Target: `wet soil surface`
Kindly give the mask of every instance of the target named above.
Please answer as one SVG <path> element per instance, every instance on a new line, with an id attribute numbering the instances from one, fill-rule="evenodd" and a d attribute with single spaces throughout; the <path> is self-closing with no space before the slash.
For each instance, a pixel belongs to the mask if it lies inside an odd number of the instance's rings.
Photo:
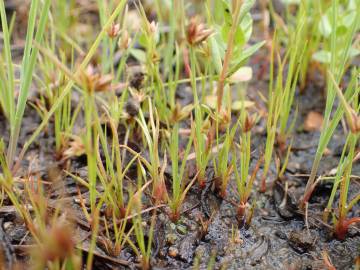
<path id="1" fill-rule="evenodd" d="M 327 202 L 332 186 L 331 182 L 321 183 L 316 189 L 308 207 L 307 217 L 297 208 L 298 200 L 303 193 L 307 178 L 306 174 L 310 171 L 320 132 L 303 132 L 301 126 L 308 110 L 321 110 L 323 99 L 320 89 L 310 89 L 297 98 L 300 103 L 297 132 L 294 137 L 295 141 L 288 168 L 283 180 L 275 182 L 275 167 L 267 180 L 268 190 L 265 194 L 257 192 L 259 183 L 255 183 L 254 191 L 250 200 L 256 206 L 250 226 L 240 226 L 236 216 L 236 208 L 234 204 L 237 200 L 235 181 L 230 181 L 225 200 L 219 198 L 211 188 L 213 173 L 212 167 L 208 167 L 208 186 L 203 190 L 199 190 L 197 186 L 193 186 L 186 198 L 181 219 L 175 224 L 169 220 L 166 207 L 157 209 L 157 218 L 153 249 L 152 265 L 154 269 L 189 269 L 198 264 L 202 270 L 211 265 L 225 269 L 325 269 L 322 252 L 326 251 L 335 267 L 339 269 L 352 269 L 356 257 L 360 255 L 360 227 L 352 227 L 344 241 L 336 240 L 329 225 L 322 222 L 322 212 Z M 76 238 L 85 250 L 89 244 L 90 228 L 82 213 L 77 196 L 78 188 L 87 196 L 86 189 L 77 186 L 71 178 L 61 174 L 61 180 L 47 186 L 50 204 L 54 206 L 60 202 L 67 210 L 72 212 L 73 221 L 77 226 Z M 32 243 L 31 238 L 22 221 L 5 196 L 4 206 L 0 210 L 0 218 L 2 222 L 0 230 L 1 244 L 9 263 L 15 260 L 15 253 L 20 261 L 25 261 L 21 247 Z M 43 180 L 51 182 L 53 173 L 61 170 L 54 156 L 54 140 L 49 127 L 30 149 L 22 165 L 23 171 L 18 174 L 26 175 L 27 170 L 36 170 Z M 111 261 L 100 240 L 98 242 L 95 259 L 95 269 L 134 268 L 137 260 L 130 248 L 125 247 L 115 262 Z M 344 142 L 343 131 L 340 126 L 330 144 L 328 153 L 323 159 L 320 174 L 328 174 L 337 164 Z M 265 122 L 260 122 L 256 129 L 253 140 L 254 157 L 253 162 L 254 167 L 264 145 L 265 139 L 264 128 Z M 29 108 L 25 118 L 21 137 L 23 141 L 37 126 L 40 120 L 35 111 Z M 86 164 L 82 157 L 72 161 L 71 171 L 85 178 L 87 173 Z M 357 178 L 351 182 L 349 198 L 360 192 L 360 184 Z M 8 136 L 5 121 L 1 118 L 2 137 L 6 140 Z M 263 83 L 257 82 L 249 86 L 249 90 L 266 86 L 266 78 Z M 360 216 L 360 206 L 356 205 L 349 215 Z M 353 175 L 360 175 L 360 167 L 358 161 L 354 166 Z M 287 181 L 287 193 L 283 192 Z M 144 220 L 150 219 L 145 213 Z"/>

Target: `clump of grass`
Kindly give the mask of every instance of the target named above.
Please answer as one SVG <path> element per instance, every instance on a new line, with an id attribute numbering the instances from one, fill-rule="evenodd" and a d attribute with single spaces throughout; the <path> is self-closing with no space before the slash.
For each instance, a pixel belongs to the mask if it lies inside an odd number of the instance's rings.
<path id="1" fill-rule="evenodd" d="M 286 147 L 286 142 L 289 137 L 291 137 L 296 120 L 296 112 L 289 124 L 289 120 L 294 101 L 300 71 L 303 59 L 304 51 L 306 50 L 307 44 L 302 44 L 301 41 L 303 37 L 302 33 L 303 31 L 303 24 L 299 23 L 296 28 L 294 33 L 290 35 L 287 50 L 284 61 L 286 63 L 288 57 L 288 68 L 286 76 L 285 85 L 282 84 L 282 100 L 280 113 L 279 118 L 279 128 L 277 137 L 277 141 L 282 152 Z M 305 20 L 305 13 L 300 18 L 300 22 Z"/>
<path id="2" fill-rule="evenodd" d="M 357 134 L 350 133 L 347 138 L 341 158 L 337 170 L 338 170 L 334 180 L 334 183 L 330 198 L 327 207 L 324 212 L 324 219 L 327 223 L 329 212 L 331 211 L 333 202 L 336 192 L 339 187 L 340 191 L 340 195 L 338 207 L 338 211 L 337 216 L 334 212 L 332 220 L 334 224 L 334 230 L 335 234 L 338 239 L 343 240 L 345 237 L 350 225 L 360 222 L 360 217 L 347 218 L 349 212 L 350 212 L 354 205 L 356 205 L 360 199 L 360 195 L 356 196 L 348 202 L 348 196 L 350 183 L 351 179 L 352 165 L 354 160 L 356 144 L 359 139 L 359 135 Z"/>
<path id="3" fill-rule="evenodd" d="M 217 144 L 217 148 L 218 152 L 216 158 L 218 162 L 214 161 L 215 181 L 215 187 L 219 193 L 222 198 L 225 198 L 226 194 L 226 189 L 232 175 L 234 167 L 231 161 L 229 163 L 229 156 L 231 153 L 232 145 L 238 125 L 237 124 L 230 128 L 231 127 L 227 126 L 222 145 Z"/>
<path id="4" fill-rule="evenodd" d="M 352 167 L 355 160 L 356 147 L 360 137 L 360 116 L 358 115 L 360 107 L 359 102 L 359 97 L 360 89 L 357 76 L 357 69 L 354 69 L 353 78 L 349 86 L 349 87 L 355 89 L 352 98 L 348 101 L 344 96 L 336 83 L 332 74 L 329 74 L 331 80 L 339 97 L 341 104 L 344 108 L 347 121 L 350 131 L 347 137 L 339 163 L 334 181 L 333 188 L 326 208 L 324 212 L 324 221 L 327 222 L 329 214 L 332 208 L 333 203 L 337 190 L 339 189 L 340 194 L 338 206 L 338 215 L 333 214 L 334 229 L 336 237 L 342 240 L 344 239 L 350 225 L 354 223 L 360 223 L 360 217 L 346 218 L 350 210 L 357 204 L 360 199 L 360 194 L 356 195 L 348 204 L 348 196 L 351 178 Z M 349 104 L 349 102 L 353 104 L 354 108 L 353 110 Z"/>
<path id="5" fill-rule="evenodd" d="M 185 175 L 187 160 L 192 144 L 192 138 L 189 138 L 186 148 L 182 154 L 181 160 L 179 154 L 179 123 L 176 118 L 174 120 L 176 121 L 173 126 L 170 137 L 169 148 L 172 170 L 172 194 L 169 198 L 169 205 L 171 212 L 170 217 L 172 221 L 176 221 L 180 218 L 180 214 L 181 206 L 184 200 L 187 193 L 196 179 L 196 177 L 186 185 L 185 180 L 186 180 Z"/>
<path id="6" fill-rule="evenodd" d="M 47 22 L 51 0 L 45 0 L 42 6 L 39 0 L 35 0 L 31 2 L 28 20 L 28 26 L 22 63 L 21 64 L 19 95 L 17 102 L 16 102 L 14 94 L 16 90 L 15 85 L 14 66 L 11 52 L 9 28 L 7 22 L 4 1 L 1 1 L 0 5 L 1 19 L 4 37 L 4 47 L 6 70 L 2 70 L 1 74 L 7 74 L 7 81 L 6 86 L 2 83 L 2 91 L 5 95 L 1 95 L 2 100 L 1 103 L 10 124 L 10 140 L 8 150 L 7 159 L 9 165 L 11 168 L 16 154 L 18 141 L 23 117 L 35 67 L 38 53 L 38 48 L 34 47 L 34 42 L 41 43 Z M 37 29 L 35 32 L 35 25 L 39 12 L 39 21 L 37 25 Z M 1 65 L 0 69 L 4 69 L 5 65 Z"/>
<path id="7" fill-rule="evenodd" d="M 340 82 L 345 70 L 347 61 L 348 61 L 352 44 L 352 41 L 358 28 L 360 23 L 360 19 L 358 16 L 354 18 L 349 26 L 345 30 L 341 44 L 338 42 L 337 24 L 339 16 L 338 1 L 332 1 L 331 10 L 331 17 L 327 19 L 331 19 L 330 36 L 330 62 L 327 67 L 328 69 L 334 76 L 336 84 Z M 331 139 L 334 132 L 343 115 L 343 110 L 341 106 L 336 110 L 332 119 L 330 119 L 336 95 L 336 91 L 332 82 L 329 76 L 327 76 L 327 91 L 326 104 L 324 118 L 324 122 L 313 164 L 303 197 L 300 203 L 300 205 L 303 209 L 310 198 L 313 191 L 317 172 L 320 165 L 321 159 L 326 148 Z M 357 13 L 360 13 L 360 7 L 357 5 Z"/>
<path id="8" fill-rule="evenodd" d="M 60 51 L 61 61 L 53 53 L 55 47 L 53 39 L 52 39 L 48 48 L 43 47 L 39 44 L 35 44 L 35 45 L 43 56 L 39 62 L 39 68 L 42 70 L 44 78 L 41 82 L 43 86 L 39 94 L 39 98 L 35 99 L 35 104 L 31 103 L 32 107 L 37 111 L 42 119 L 47 112 L 49 108 L 54 104 L 63 89 L 64 85 L 63 85 L 67 78 L 75 79 L 74 80 L 81 84 L 79 78 L 74 78 L 70 70 L 66 65 L 66 57 L 64 52 Z M 54 127 L 55 145 L 56 157 L 60 160 L 69 142 L 67 134 L 70 134 L 74 126 L 76 120 L 81 109 L 81 104 L 77 105 L 75 110 L 72 110 L 72 103 L 71 99 L 72 95 L 72 91 L 64 98 L 64 100 L 57 111 L 54 114 Z M 55 75 L 53 72 L 54 68 L 59 69 L 59 74 Z M 72 50 L 72 58 L 74 54 Z M 70 62 L 74 62 L 73 58 Z"/>
<path id="9" fill-rule="evenodd" d="M 268 103 L 267 134 L 265 150 L 265 162 L 260 191 L 265 192 L 266 188 L 266 178 L 271 164 L 274 146 L 276 141 L 281 153 L 286 152 L 282 168 L 279 168 L 279 176 L 280 178 L 285 170 L 291 148 L 291 142 L 288 147 L 288 139 L 291 137 L 296 120 L 296 110 L 291 123 L 289 120 L 293 106 L 303 55 L 306 48 L 306 43 L 304 48 L 299 47 L 302 45 L 301 40 L 303 36 L 303 23 L 299 23 L 296 27 L 295 31 L 289 36 L 289 43 L 284 58 L 281 60 L 279 53 L 275 52 L 275 47 L 278 47 L 278 36 L 276 32 L 273 38 L 270 66 L 270 77 Z M 278 68 L 276 72 L 276 81 L 274 85 L 274 61 L 275 53 L 278 60 Z M 306 19 L 305 14 L 302 14 L 301 19 Z M 285 69 L 287 65 L 287 72 L 285 75 Z"/>
<path id="10" fill-rule="evenodd" d="M 251 221 L 252 215 L 252 211 L 248 212 L 247 207 L 248 201 L 250 197 L 252 190 L 253 184 L 256 178 L 256 176 L 262 162 L 262 158 L 259 159 L 256 165 L 251 174 L 250 173 L 251 151 L 251 130 L 255 124 L 257 120 L 255 116 L 249 116 L 245 109 L 242 109 L 240 117 L 241 134 L 240 135 L 240 143 L 238 146 L 240 154 L 239 156 L 240 160 L 240 170 L 237 165 L 238 156 L 237 152 L 234 148 L 233 157 L 233 166 L 235 173 L 235 177 L 237 186 L 237 190 L 239 195 L 239 202 L 237 212 L 238 218 L 242 225 L 245 221 L 248 225 Z"/>
<path id="11" fill-rule="evenodd" d="M 269 90 L 268 103 L 267 132 L 266 143 L 264 157 L 264 166 L 260 190 L 265 193 L 266 189 L 266 178 L 270 167 L 276 135 L 281 106 L 282 94 L 281 89 L 282 91 L 283 70 L 284 66 L 280 59 L 278 59 L 278 65 L 279 63 L 276 80 L 276 82 L 274 85 L 274 61 L 275 53 L 276 35 L 273 39 L 271 54 L 270 67 L 270 75 Z"/>
<path id="12" fill-rule="evenodd" d="M 142 110 L 140 109 L 139 113 L 139 117 L 137 121 L 141 128 L 143 132 L 148 149 L 150 161 L 147 165 L 147 169 L 149 170 L 153 182 L 152 186 L 153 186 L 152 194 L 154 198 L 157 202 L 166 202 L 168 198 L 167 189 L 165 183 L 164 174 L 164 170 L 166 167 L 166 157 L 164 157 L 164 163 L 162 166 L 160 163 L 159 153 L 160 125 L 159 118 L 156 110 L 154 111 L 152 102 L 148 98 L 149 120 L 150 129 L 148 125 L 145 120 Z"/>
<path id="13" fill-rule="evenodd" d="M 14 166 L 13 171 L 17 171 L 20 165 L 20 163 L 29 147 L 39 135 L 44 128 L 48 123 L 51 117 L 61 105 L 64 100 L 71 91 L 80 76 L 84 71 L 88 65 L 95 54 L 98 47 L 103 39 L 107 34 L 108 29 L 123 9 L 126 1 L 120 1 L 116 6 L 114 10 L 111 15 L 106 22 L 90 48 L 88 52 L 81 63 L 73 74 L 73 75 L 66 84 L 62 92 L 48 112 L 44 115 L 42 121 L 38 127 L 33 133 L 31 137 L 26 141 L 21 152 L 20 152 L 18 160 Z"/>
<path id="14" fill-rule="evenodd" d="M 141 172 L 138 176 L 139 177 L 138 182 L 139 190 L 131 196 L 131 200 L 129 204 L 131 206 L 132 216 L 132 221 L 134 233 L 135 234 L 136 244 L 129 238 L 127 238 L 129 244 L 136 254 L 138 259 L 140 263 L 140 267 L 145 270 L 151 269 L 151 260 L 150 262 L 153 241 L 155 225 L 156 225 L 156 209 L 151 214 L 149 227 L 146 235 L 144 223 L 141 213 L 142 214 L 143 209 L 142 196 L 145 189 L 152 181 L 147 182 L 142 185 L 144 181 L 141 179 L 146 179 L 145 171 L 140 162 L 138 165 Z"/>
<path id="15" fill-rule="evenodd" d="M 195 20 L 192 20 L 189 25 L 187 31 L 187 39 L 190 46 L 190 62 L 191 68 L 190 70 L 191 84 L 194 100 L 194 112 L 195 116 L 192 122 L 192 131 L 194 138 L 194 147 L 196 155 L 196 163 L 198 172 L 199 172 L 197 177 L 200 188 L 205 188 L 205 171 L 208 163 L 210 159 L 211 149 L 213 139 L 214 135 L 214 131 L 213 126 L 208 127 L 208 132 L 205 136 L 204 123 L 210 123 L 209 118 L 204 120 L 205 111 L 200 103 L 198 95 L 196 78 L 197 76 L 197 68 L 196 47 L 199 43 L 203 41 L 209 36 L 211 32 L 205 28 L 204 30 L 204 25 L 200 24 Z"/>
<path id="16" fill-rule="evenodd" d="M 5 157 L 5 149 L 4 144 L 1 140 L 0 145 L 0 164 L 3 174 L 0 174 L 0 185 L 15 207 L 17 211 L 23 219 L 24 224 L 32 236 L 34 243 L 29 253 L 35 269 L 41 269 L 45 268 L 52 269 L 59 269 L 66 266 L 75 269 L 79 269 L 82 263 L 80 255 L 76 248 L 76 243 L 73 234 L 74 229 L 67 217 L 70 213 L 59 204 L 53 204 L 47 196 L 41 179 L 39 174 L 31 175 L 27 175 L 22 180 L 24 187 L 22 191 L 18 186 L 18 181 L 13 178 Z"/>

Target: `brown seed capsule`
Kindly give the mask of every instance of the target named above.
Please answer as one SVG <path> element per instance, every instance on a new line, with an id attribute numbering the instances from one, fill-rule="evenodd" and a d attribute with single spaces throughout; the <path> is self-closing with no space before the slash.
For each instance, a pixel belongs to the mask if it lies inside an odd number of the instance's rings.
<path id="1" fill-rule="evenodd" d="M 120 40 L 119 38 L 118 45 L 120 50 L 127 50 L 131 42 L 131 37 L 130 39 L 128 31 L 124 30 L 122 34 Z"/>
<path id="2" fill-rule="evenodd" d="M 149 25 L 149 29 L 152 34 L 155 34 L 157 32 L 158 28 L 158 23 L 157 23 L 154 21 L 152 21 Z"/>
<path id="3" fill-rule="evenodd" d="M 203 23 L 199 23 L 198 19 L 195 17 L 191 19 L 189 24 L 187 28 L 187 39 L 188 43 L 192 46 L 196 45 L 204 41 L 213 33 L 213 29 L 207 29 Z"/>
<path id="4" fill-rule="evenodd" d="M 138 102 L 137 101 L 133 99 L 130 99 L 126 102 L 125 107 L 125 111 L 132 117 L 133 117 L 137 116 L 140 107 Z"/>
<path id="5" fill-rule="evenodd" d="M 114 89 L 113 84 L 112 86 L 113 75 L 109 74 L 107 74 L 103 75 L 96 71 L 94 67 L 90 64 L 87 69 L 80 74 L 80 80 L 83 86 L 87 91 L 91 93 L 96 92 L 101 92 L 110 90 Z"/>
<path id="6" fill-rule="evenodd" d="M 169 250 L 169 256 L 174 258 L 178 256 L 178 250 L 174 247 L 170 247 Z"/>
<path id="7" fill-rule="evenodd" d="M 130 81 L 130 86 L 138 90 L 142 88 L 144 81 L 144 79 L 145 77 L 143 72 L 138 72 L 134 74 Z"/>
<path id="8" fill-rule="evenodd" d="M 255 117 L 247 115 L 245 119 L 244 125 L 243 126 L 243 130 L 245 133 L 250 131 L 253 127 L 254 126 L 256 121 Z"/>
<path id="9" fill-rule="evenodd" d="M 357 112 L 352 111 L 351 114 L 351 120 L 349 122 L 349 126 L 352 133 L 356 133 L 355 134 L 360 132 L 360 116 L 355 113 Z"/>
<path id="10" fill-rule="evenodd" d="M 62 154 L 63 160 L 66 160 L 76 156 L 80 156 L 84 154 L 85 154 L 85 145 L 84 145 L 82 140 L 81 137 L 73 135 L 71 138 L 71 140 L 68 144 L 66 148 L 67 149 L 64 149 Z"/>
<path id="11" fill-rule="evenodd" d="M 113 38 L 117 37 L 120 31 L 120 24 L 115 24 L 113 23 L 109 28 L 107 32 L 109 37 L 112 38 Z"/>

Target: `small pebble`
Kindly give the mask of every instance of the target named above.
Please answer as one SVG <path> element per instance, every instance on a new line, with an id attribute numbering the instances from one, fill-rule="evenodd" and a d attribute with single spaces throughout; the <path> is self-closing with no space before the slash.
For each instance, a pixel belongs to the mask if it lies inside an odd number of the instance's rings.
<path id="1" fill-rule="evenodd" d="M 177 229 L 176 228 L 176 224 L 172 223 L 170 223 L 170 228 L 173 230 Z"/>
<path id="2" fill-rule="evenodd" d="M 141 89 L 143 86 L 145 74 L 142 72 L 138 72 L 134 74 L 133 75 L 130 81 L 130 86 L 136 89 L 137 90 Z"/>
<path id="3" fill-rule="evenodd" d="M 189 230 L 193 231 L 197 230 L 197 226 L 195 224 L 191 224 Z"/>
<path id="4" fill-rule="evenodd" d="M 178 256 L 178 252 L 179 253 L 177 248 L 173 247 L 170 247 L 168 252 L 169 256 L 174 258 Z"/>
<path id="5" fill-rule="evenodd" d="M 275 234 L 274 232 L 275 236 L 276 236 L 281 239 L 286 240 L 287 238 L 286 234 L 284 232 L 277 230 L 276 232 L 275 230 Z"/>
<path id="6" fill-rule="evenodd" d="M 130 99 L 126 102 L 125 107 L 125 111 L 132 117 L 138 116 L 137 115 L 139 111 L 140 106 L 138 102 L 137 103 L 134 99 Z"/>
<path id="7" fill-rule="evenodd" d="M 186 226 L 182 225 L 179 225 L 175 228 L 177 228 L 177 232 L 184 235 L 187 233 L 187 229 Z"/>
<path id="8" fill-rule="evenodd" d="M 177 240 L 177 236 L 174 234 L 169 234 L 166 236 L 166 240 L 169 245 L 171 245 L 175 244 L 176 240 Z"/>
<path id="9" fill-rule="evenodd" d="M 224 218 L 223 222 L 227 225 L 231 225 L 231 220 L 228 218 Z"/>
<path id="10" fill-rule="evenodd" d="M 12 224 L 12 222 L 5 222 L 3 225 L 4 230 L 7 230 Z"/>

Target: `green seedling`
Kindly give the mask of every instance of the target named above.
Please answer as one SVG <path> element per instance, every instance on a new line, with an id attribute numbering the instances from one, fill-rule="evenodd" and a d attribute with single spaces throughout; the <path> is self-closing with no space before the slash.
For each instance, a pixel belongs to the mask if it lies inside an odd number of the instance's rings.
<path id="1" fill-rule="evenodd" d="M 284 151 L 286 148 L 286 142 L 289 137 L 291 137 L 296 120 L 296 112 L 290 124 L 289 119 L 294 100 L 299 75 L 304 53 L 306 49 L 307 45 L 301 43 L 303 28 L 303 24 L 301 23 L 297 25 L 294 34 L 290 35 L 288 48 L 285 57 L 283 66 L 287 61 L 288 57 L 288 70 L 286 76 L 285 83 L 281 85 L 282 90 L 281 91 L 282 96 L 281 101 L 279 120 L 279 126 L 277 138 L 277 141 L 281 150 Z M 303 14 L 301 21 L 306 19 L 305 14 Z"/>
<path id="2" fill-rule="evenodd" d="M 175 123 L 170 137 L 169 150 L 171 160 L 172 170 L 172 194 L 169 198 L 169 205 L 171 212 L 170 218 L 175 222 L 180 218 L 180 212 L 182 203 L 184 200 L 187 193 L 196 179 L 196 177 L 186 185 L 184 179 L 186 167 L 187 158 L 191 149 L 192 141 L 191 137 L 188 142 L 185 150 L 181 158 L 182 161 L 179 164 L 179 123 Z"/>
<path id="3" fill-rule="evenodd" d="M 55 45 L 53 44 L 47 48 L 42 47 L 40 44 L 34 44 L 44 56 L 39 61 L 39 67 L 42 71 L 45 78 L 42 82 L 43 87 L 40 93 L 40 97 L 33 106 L 39 113 L 42 119 L 47 112 L 49 108 L 53 105 L 63 89 L 63 84 L 67 78 L 73 78 L 71 71 L 66 66 L 66 59 L 65 54 L 61 51 L 61 61 L 51 52 L 55 51 Z M 71 91 L 64 99 L 64 101 L 54 115 L 54 124 L 55 146 L 56 154 L 59 159 L 61 159 L 62 153 L 65 149 L 68 143 L 68 141 L 65 135 L 71 133 L 74 124 L 80 110 L 80 105 L 72 112 Z M 57 77 L 52 71 L 56 68 L 61 71 Z"/>
<path id="4" fill-rule="evenodd" d="M 266 187 L 266 179 L 272 158 L 275 140 L 276 141 L 281 153 L 287 152 L 282 167 L 278 169 L 279 177 L 281 177 L 286 168 L 291 148 L 287 144 L 288 137 L 291 137 L 296 120 L 296 113 L 289 124 L 289 120 L 292 109 L 302 61 L 305 48 L 300 48 L 303 29 L 303 24 L 298 24 L 294 33 L 290 35 L 288 48 L 283 59 L 281 61 L 280 55 L 277 56 L 279 65 L 278 67 L 275 86 L 273 82 L 274 70 L 274 47 L 278 41 L 278 37 L 277 33 L 275 34 L 272 47 L 271 60 L 268 104 L 267 135 L 265 150 L 265 162 L 261 186 L 261 191 L 265 193 Z M 285 66 L 288 65 L 287 73 L 285 75 Z M 303 14 L 301 18 L 305 19 L 305 14 Z"/>
<path id="5" fill-rule="evenodd" d="M 127 1 L 120 1 L 96 38 L 85 57 L 75 72 L 73 72 L 74 75 L 72 79 L 69 80 L 65 86 L 63 91 L 57 99 L 54 104 L 46 114 L 45 114 L 41 123 L 31 136 L 25 143 L 21 152 L 20 152 L 18 160 L 14 166 L 13 171 L 16 172 L 19 167 L 22 160 L 26 152 L 30 146 L 39 135 L 40 133 L 48 123 L 51 117 L 61 105 L 64 100 L 71 91 L 76 82 L 76 78 L 79 78 L 90 62 L 101 42 L 106 35 L 107 34 L 107 30 L 122 11 L 126 2 Z"/>
<path id="6" fill-rule="evenodd" d="M 0 96 L 5 99 L 0 102 L 2 104 L 10 123 L 10 139 L 7 156 L 8 164 L 12 167 L 16 153 L 19 135 L 30 87 L 31 87 L 33 74 L 38 54 L 38 49 L 32 45 L 34 42 L 41 43 L 47 22 L 51 1 L 49 0 L 44 1 L 42 7 L 39 0 L 35 0 L 31 2 L 28 20 L 28 27 L 26 35 L 25 47 L 23 55 L 23 59 L 21 64 L 20 87 L 19 96 L 16 103 L 15 96 L 15 81 L 13 63 L 11 52 L 11 45 L 9 29 L 7 23 L 4 1 L 1 0 L 0 5 L 1 19 L 4 37 L 4 48 L 5 62 L 7 67 L 7 71 L 2 71 L 3 74 L 7 74 L 7 85 L 2 85 L 4 93 L 5 94 Z M 35 32 L 35 25 L 39 10 L 41 10 L 39 16 L 39 21 L 37 24 L 37 29 Z M 4 65 L 1 65 L 0 69 L 4 69 Z"/>
<path id="7" fill-rule="evenodd" d="M 140 4 L 139 8 L 139 12 L 141 17 L 142 25 L 142 32 L 138 39 L 139 43 L 146 49 L 145 56 L 143 51 L 137 50 L 136 52 L 142 56 L 142 62 L 146 64 L 146 71 L 148 78 L 148 83 L 153 87 L 151 87 L 157 109 L 162 120 L 167 120 L 165 116 L 167 115 L 168 111 L 166 105 L 166 99 L 167 97 L 162 79 L 160 72 L 160 57 L 157 49 L 157 45 L 160 40 L 159 25 L 155 21 L 149 22 L 147 18 L 144 9 Z"/>
<path id="8" fill-rule="evenodd" d="M 217 163 L 214 158 L 215 183 L 215 188 L 218 190 L 221 197 L 225 199 L 226 193 L 226 189 L 234 169 L 233 163 L 229 159 L 229 155 L 231 154 L 231 150 L 233 142 L 238 125 L 236 124 L 232 127 L 227 127 L 226 132 L 224 136 L 223 145 L 217 144 L 218 152 L 217 159 Z"/>
<path id="9" fill-rule="evenodd" d="M 359 139 L 359 135 L 357 134 L 350 133 L 347 138 L 340 161 L 338 166 L 336 175 L 334 181 L 333 187 L 329 201 L 327 207 L 324 212 L 324 221 L 327 222 L 329 214 L 331 211 L 336 192 L 340 188 L 340 195 L 338 209 L 338 215 L 333 215 L 334 230 L 335 234 L 338 239 L 343 240 L 347 233 L 350 225 L 360 222 L 360 217 L 347 218 L 348 214 L 354 206 L 358 203 L 360 199 L 360 195 L 358 194 L 351 200 L 348 203 L 348 195 L 351 177 L 352 166 L 355 152 L 356 144 Z"/>
<path id="10" fill-rule="evenodd" d="M 110 148 L 109 150 L 105 133 L 100 125 L 98 127 L 99 137 L 105 158 L 105 167 L 103 164 L 99 151 L 97 153 L 98 174 L 101 182 L 105 190 L 106 197 L 105 201 L 107 204 L 107 216 L 116 216 L 120 218 L 124 218 L 126 210 L 123 191 L 123 181 L 128 170 L 138 157 L 136 154 L 127 164 L 124 164 L 122 155 L 121 154 L 121 148 L 118 139 L 118 122 L 112 118 L 108 112 L 106 112 L 107 116 L 107 122 L 110 127 L 112 138 Z"/>
<path id="11" fill-rule="evenodd" d="M 278 71 L 276 79 L 276 83 L 274 85 L 274 59 L 276 39 L 276 33 L 273 40 L 271 52 L 270 69 L 270 74 L 269 91 L 268 102 L 267 133 L 265 149 L 264 158 L 264 166 L 262 178 L 261 183 L 260 191 L 265 192 L 266 190 L 266 178 L 271 164 L 274 145 L 276 139 L 276 135 L 279 118 L 280 117 L 281 105 L 283 96 L 281 92 L 282 91 L 283 71 L 284 67 L 281 61 L 280 56 L 278 56 Z"/>
<path id="12" fill-rule="evenodd" d="M 318 49 L 321 40 L 321 36 L 318 30 L 318 26 L 320 19 L 322 1 L 313 1 L 304 0 L 300 1 L 284 1 L 285 7 L 284 18 L 279 14 L 277 14 L 272 3 L 269 1 L 269 9 L 272 17 L 276 24 L 277 33 L 280 40 L 285 43 L 285 47 L 289 50 L 290 47 L 301 49 L 303 52 L 302 59 L 297 63 L 301 66 L 296 66 L 299 71 L 299 75 L 300 89 L 301 91 L 305 90 L 308 72 L 313 53 Z M 291 10 L 295 5 L 297 9 L 297 12 L 292 12 Z M 296 35 L 296 41 L 293 39 Z"/>
<path id="13" fill-rule="evenodd" d="M 339 14 L 338 1 L 332 1 L 331 9 L 330 38 L 330 64 L 328 64 L 328 68 L 331 74 L 333 74 L 337 85 L 340 81 L 345 71 L 347 61 L 348 61 L 353 39 L 360 24 L 360 17 L 356 16 L 352 21 L 350 26 L 344 29 L 346 33 L 342 33 L 343 41 L 340 45 L 338 41 L 338 31 L 336 31 Z M 326 104 L 324 118 L 324 122 L 312 168 L 300 206 L 303 208 L 310 198 L 313 191 L 317 172 L 324 152 L 331 139 L 334 132 L 343 115 L 343 108 L 339 107 L 336 111 L 333 118 L 330 119 L 336 95 L 336 91 L 330 78 L 328 75 L 327 82 L 327 91 Z M 357 4 L 356 11 L 358 15 L 360 11 L 360 6 Z"/>
<path id="14" fill-rule="evenodd" d="M 159 146 L 160 124 L 156 109 L 154 112 L 152 103 L 149 97 L 148 101 L 149 117 L 149 121 L 150 129 L 146 122 L 142 110 L 139 111 L 139 116 L 136 120 L 142 129 L 149 152 L 150 161 L 147 166 L 148 171 L 149 170 L 153 183 L 153 187 L 152 194 L 156 202 L 167 201 L 168 197 L 164 176 L 164 170 L 166 167 L 166 155 L 164 158 L 164 164 L 162 165 L 160 164 L 159 151 Z"/>
<path id="15" fill-rule="evenodd" d="M 139 161 L 138 166 L 140 171 L 138 177 L 138 186 L 140 186 L 139 190 L 131 196 L 131 203 L 129 203 L 131 206 L 132 220 L 136 241 L 136 245 L 131 239 L 127 238 L 129 244 L 136 254 L 140 262 L 140 268 L 146 270 L 151 269 L 150 259 L 153 241 L 155 225 L 156 223 L 156 210 L 154 210 L 150 217 L 149 223 L 149 228 L 146 235 L 144 229 L 144 223 L 143 219 L 141 215 L 143 208 L 142 199 L 143 193 L 145 189 L 151 182 L 150 180 L 142 186 L 143 179 L 146 179 L 146 174 L 145 169 Z"/>
<path id="16" fill-rule="evenodd" d="M 356 223 L 360 223 L 360 217 L 346 218 L 350 210 L 357 204 L 360 199 L 360 194 L 357 194 L 348 204 L 348 196 L 351 178 L 352 168 L 355 156 L 356 147 L 360 137 L 360 118 L 358 115 L 360 107 L 359 104 L 359 97 L 360 89 L 357 76 L 357 69 L 354 69 L 352 83 L 349 87 L 354 87 L 355 91 L 353 97 L 354 97 L 352 102 L 355 109 L 352 109 L 345 97 L 344 97 L 333 76 L 330 72 L 329 76 L 336 90 L 342 106 L 344 107 L 346 118 L 349 126 L 350 132 L 347 137 L 346 143 L 345 143 L 334 181 L 333 188 L 326 208 L 324 212 L 324 221 L 327 222 L 328 216 L 331 211 L 333 203 L 337 190 L 340 189 L 340 195 L 338 209 L 338 216 L 333 215 L 334 229 L 336 237 L 342 240 L 344 239 L 350 225 Z"/>
<path id="17" fill-rule="evenodd" d="M 197 62 L 194 47 L 190 47 L 191 79 L 191 84 L 193 92 L 194 100 L 194 110 L 195 118 L 192 122 L 191 129 L 192 127 L 192 136 L 194 136 L 194 146 L 196 157 L 196 163 L 198 172 L 198 182 L 200 187 L 204 188 L 206 184 L 205 181 L 205 174 L 206 168 L 210 158 L 212 142 L 213 138 L 213 126 L 210 126 L 207 136 L 204 133 L 204 123 L 210 122 L 208 118 L 204 121 L 204 110 L 200 103 L 198 96 L 196 78 L 196 68 Z M 194 26 L 189 26 L 189 28 L 196 27 Z"/>
<path id="18" fill-rule="evenodd" d="M 262 160 L 262 158 L 258 160 L 258 161 L 250 176 L 251 147 L 251 130 L 257 121 L 255 117 L 250 117 L 246 111 L 242 109 L 240 120 L 241 131 L 240 138 L 240 143 L 237 147 L 240 151 L 240 170 L 237 165 L 238 155 L 236 150 L 234 148 L 233 159 L 233 166 L 235 173 L 235 177 L 237 186 L 237 190 L 239 195 L 239 203 L 238 207 L 237 212 L 238 217 L 242 224 L 245 219 L 250 222 L 252 214 L 247 213 L 247 205 L 257 173 L 260 167 Z M 247 214 L 249 216 L 247 219 Z"/>

